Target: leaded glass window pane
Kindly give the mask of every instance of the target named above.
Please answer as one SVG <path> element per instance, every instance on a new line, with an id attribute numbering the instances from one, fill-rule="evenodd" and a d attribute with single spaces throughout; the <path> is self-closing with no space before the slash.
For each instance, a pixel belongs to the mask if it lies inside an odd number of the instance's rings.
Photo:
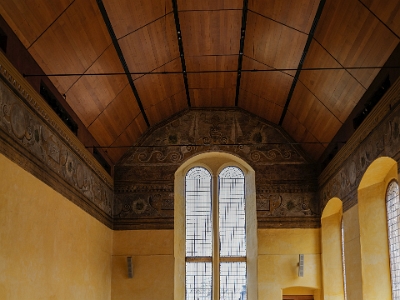
<path id="1" fill-rule="evenodd" d="M 400 300 L 400 248 L 399 225 L 400 212 L 399 193 L 399 187 L 397 182 L 393 181 L 389 184 L 387 191 L 386 200 L 387 210 L 388 228 L 390 259 L 391 278 L 392 284 L 392 299 L 396 300 Z"/>
<path id="2" fill-rule="evenodd" d="M 238 167 L 228 167 L 223 169 L 219 176 L 219 223 L 220 245 L 220 257 L 234 256 L 232 257 L 246 256 L 246 233 L 245 210 L 245 181 L 243 172 Z"/>
<path id="3" fill-rule="evenodd" d="M 186 188 L 185 192 L 186 196 L 186 257 L 197 257 L 212 256 L 212 212 L 211 189 L 211 174 L 204 168 L 197 167 L 190 169 L 186 176 Z"/>
<path id="4" fill-rule="evenodd" d="M 247 300 L 246 279 L 246 262 L 224 262 L 220 264 L 220 300 Z"/>
<path id="5" fill-rule="evenodd" d="M 186 300 L 212 300 L 212 262 L 186 262 Z"/>

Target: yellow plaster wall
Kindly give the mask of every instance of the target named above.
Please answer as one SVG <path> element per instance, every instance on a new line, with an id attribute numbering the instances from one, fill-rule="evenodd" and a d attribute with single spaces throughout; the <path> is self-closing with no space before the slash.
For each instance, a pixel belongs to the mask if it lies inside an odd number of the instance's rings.
<path id="1" fill-rule="evenodd" d="M 313 291 L 316 300 L 320 300 L 321 280 L 321 250 L 320 229 L 258 229 L 258 236 L 258 299 L 263 299 L 278 300 L 282 299 L 282 292 L 285 288 L 285 292 L 304 294 L 304 291 L 310 292 Z M 304 277 L 298 277 L 298 258 L 299 254 L 304 254 L 305 264 L 304 273 Z"/>
<path id="2" fill-rule="evenodd" d="M 350 300 L 363 300 L 362 289 L 361 256 L 360 237 L 359 222 L 358 209 L 358 205 L 356 205 L 351 208 L 343 213 L 344 241 L 345 264 L 346 278 L 346 282 L 347 298 Z"/>
<path id="3" fill-rule="evenodd" d="M 376 160 L 369 166 L 360 183 L 358 191 L 358 205 L 360 236 L 361 260 L 362 291 L 364 300 L 371 299 L 391 299 L 391 284 L 389 262 L 389 254 L 386 207 L 386 191 L 388 183 L 392 180 L 397 178 L 397 163 L 390 158 L 383 157 Z"/>
<path id="4" fill-rule="evenodd" d="M 4 300 L 45 299 L 69 300 L 74 299 L 111 299 L 111 269 L 112 231 L 52 189 L 2 155 L 0 155 L 0 299 Z"/>
<path id="5" fill-rule="evenodd" d="M 131 230 L 129 231 L 115 231 L 114 236 L 112 266 L 112 300 L 119 300 L 130 299 L 141 300 L 158 299 L 169 300 L 174 299 L 174 234 L 173 230 Z M 131 256 L 133 264 L 133 278 L 128 278 L 127 267 L 127 257 Z"/>
<path id="6" fill-rule="evenodd" d="M 344 300 L 344 287 L 342 262 L 342 258 L 341 251 L 342 253 L 341 238 L 341 222 L 342 216 L 341 211 L 337 213 L 321 219 L 322 226 L 321 230 L 322 262 L 323 291 L 324 299 L 327 300 Z"/>

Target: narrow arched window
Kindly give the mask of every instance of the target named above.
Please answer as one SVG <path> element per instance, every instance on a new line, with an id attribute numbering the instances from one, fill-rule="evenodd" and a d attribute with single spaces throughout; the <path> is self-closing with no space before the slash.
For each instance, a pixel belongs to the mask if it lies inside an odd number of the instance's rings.
<path id="1" fill-rule="evenodd" d="M 342 216 L 341 223 L 341 255 L 342 261 L 343 279 L 343 284 L 344 300 L 347 300 L 347 290 L 346 267 L 345 252 L 345 248 L 344 229 L 344 223 L 343 218 Z"/>
<path id="2" fill-rule="evenodd" d="M 399 221 L 398 221 L 400 213 L 399 192 L 399 184 L 395 181 L 391 181 L 388 186 L 386 196 L 387 217 L 388 223 L 388 228 L 390 263 L 391 276 L 392 288 L 392 299 L 400 299 L 400 242 Z"/>
<path id="3" fill-rule="evenodd" d="M 212 269 L 213 229 L 212 214 L 211 175 L 205 168 L 195 167 L 188 171 L 185 180 L 186 220 L 186 299 L 211 299 L 212 291 Z"/>
<path id="4" fill-rule="evenodd" d="M 201 167 L 194 167 L 188 171 L 185 178 L 186 230 L 186 299 L 190 300 L 229 299 L 236 299 L 243 300 L 247 299 L 246 290 L 246 223 L 245 200 L 245 177 L 241 169 L 237 167 L 226 167 L 218 174 L 218 181 L 213 181 L 209 171 Z"/>

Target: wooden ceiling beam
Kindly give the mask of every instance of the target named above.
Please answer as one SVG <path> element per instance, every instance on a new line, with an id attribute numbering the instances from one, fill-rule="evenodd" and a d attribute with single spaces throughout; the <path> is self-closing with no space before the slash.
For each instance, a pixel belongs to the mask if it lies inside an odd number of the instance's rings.
<path id="1" fill-rule="evenodd" d="M 321 0 L 320 2 L 309 33 L 300 61 L 290 89 L 288 95 L 282 114 L 279 123 L 280 126 L 282 126 L 284 119 L 286 114 L 296 86 L 307 54 L 314 36 L 316 28 L 324 7 L 326 0 Z"/>
<path id="2" fill-rule="evenodd" d="M 244 45 L 245 36 L 246 30 L 247 20 L 248 4 L 248 0 L 243 0 L 242 19 L 240 41 L 240 46 L 238 60 L 237 80 L 236 89 L 235 104 L 236 108 L 238 106 L 241 77 L 243 59 Z"/>
<path id="3" fill-rule="evenodd" d="M 148 127 L 150 127 L 150 124 L 145 112 L 143 105 L 141 101 L 137 90 L 134 84 L 132 76 L 125 59 L 119 44 L 106 10 L 104 4 L 102 0 L 97 0 L 97 3 L 102 16 L 110 36 L 112 40 L 113 44 L 118 56 L 128 80 L 130 86 L 135 96 L 138 105 L 144 119 Z"/>
<path id="4" fill-rule="evenodd" d="M 182 67 L 182 71 L 186 93 L 188 107 L 190 108 L 191 106 L 190 94 L 189 92 L 188 79 L 185 60 L 184 56 L 184 52 L 181 32 L 179 19 L 178 8 L 177 0 L 172 0 L 173 10 L 176 28 L 178 41 L 178 45 L 180 54 L 180 58 Z"/>

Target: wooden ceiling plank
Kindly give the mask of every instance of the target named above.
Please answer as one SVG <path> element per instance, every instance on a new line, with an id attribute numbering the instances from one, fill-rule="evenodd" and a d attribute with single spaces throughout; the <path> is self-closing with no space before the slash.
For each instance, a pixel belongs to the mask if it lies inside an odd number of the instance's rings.
<path id="1" fill-rule="evenodd" d="M 219 11 L 180 11 L 179 15 L 182 32 L 183 47 L 184 47 L 186 57 L 190 56 L 213 55 L 237 55 L 240 48 L 240 29 L 241 11 L 237 10 L 223 10 Z"/>
<path id="2" fill-rule="evenodd" d="M 286 1 L 278 0 L 249 0 L 249 11 L 259 14 L 264 17 L 289 27 L 300 31 L 307 34 L 311 29 L 312 23 L 318 7 L 319 0 L 284 0 Z"/>
<path id="3" fill-rule="evenodd" d="M 113 144 L 117 138 L 128 126 L 135 117 L 140 114 L 140 110 L 137 105 L 133 105 L 134 97 L 128 84 L 96 119 L 88 128 L 100 146 L 109 146 Z"/>
<path id="4" fill-rule="evenodd" d="M 177 58 L 159 68 L 154 70 L 154 74 L 147 74 L 135 80 L 135 83 L 140 94 L 146 95 L 143 99 L 144 110 L 151 106 L 184 90 L 185 90 L 183 79 L 181 75 L 182 72 L 180 60 L 181 59 Z M 166 75 L 161 72 L 167 72 L 174 71 L 173 73 Z"/>
<path id="5" fill-rule="evenodd" d="M 237 74 L 236 72 L 238 59 L 236 55 L 231 55 L 229 56 L 207 56 L 187 57 L 187 67 L 189 72 L 194 72 L 198 71 L 199 73 L 189 73 L 188 77 L 191 83 L 190 87 L 191 93 L 196 98 L 193 103 L 197 107 L 207 107 L 207 103 L 216 107 L 234 106 L 235 93 L 232 94 L 232 89 L 235 90 Z M 204 89 L 211 89 L 210 93 L 205 92 Z M 218 72 L 211 72 L 201 73 L 203 71 L 216 71 Z M 217 71 L 232 71 L 227 73 Z"/>
<path id="6" fill-rule="evenodd" d="M 359 1 L 384 25 L 395 35 L 400 39 L 400 1 L 392 1 L 370 0 L 369 1 L 363 0 Z"/>
<path id="7" fill-rule="evenodd" d="M 334 0 L 328 0 L 321 24 L 318 27 L 314 38 L 345 68 L 356 67 L 380 67 L 384 64 L 399 42 L 399 38 L 368 9 L 361 1 Z M 355 70 L 348 71 L 367 89 L 380 69 L 373 69 Z"/>
<path id="8" fill-rule="evenodd" d="M 282 126 L 287 132 L 289 135 L 295 139 L 311 158 L 317 161 L 320 156 L 322 155 L 326 148 L 326 145 L 320 143 L 312 134 L 312 133 L 293 116 L 289 110 Z"/>
<path id="9" fill-rule="evenodd" d="M 110 21 L 106 10 L 102 1 L 103 0 L 97 0 L 97 3 L 100 10 L 105 23 L 106 23 L 107 28 L 114 46 L 117 52 L 119 58 L 129 82 L 129 83 L 134 94 L 138 105 L 142 113 L 144 119 L 147 125 L 150 127 L 150 124 L 145 113 L 143 106 L 138 93 L 135 86 L 131 75 L 120 47 L 117 39 L 114 32 Z"/>
<path id="10" fill-rule="evenodd" d="M 107 48 L 110 44 L 111 40 L 103 23 L 101 16 L 91 2 L 87 1 L 77 0 L 70 6 L 68 10 L 57 19 L 52 25 L 29 49 L 30 53 L 46 74 L 83 74 L 97 59 Z M 76 77 L 71 77 L 67 76 L 63 78 L 57 78 L 54 82 L 60 89 L 60 93 L 63 94 L 76 82 Z"/>
<path id="11" fill-rule="evenodd" d="M 324 69 L 318 70 L 306 70 L 309 68 L 319 67 L 324 68 L 336 67 L 340 68 L 341 66 L 319 43 L 314 40 L 310 46 L 309 53 L 305 61 L 303 70 L 299 78 L 300 82 L 332 112 L 343 124 L 365 91 L 361 84 L 345 69 L 329 70 Z"/>
<path id="12" fill-rule="evenodd" d="M 113 161 L 116 165 L 116 163 L 130 147 L 134 145 L 134 144 L 142 135 L 147 129 L 147 125 L 141 113 L 135 117 L 128 126 L 121 134 L 112 145 L 105 150 L 105 151 Z"/>
<path id="13" fill-rule="evenodd" d="M 325 0 L 321 0 L 318 7 L 310 32 L 308 36 L 306 44 L 304 48 L 303 53 L 298 66 L 295 76 L 293 80 L 293 83 L 290 89 L 286 103 L 279 122 L 279 125 L 282 125 L 294 91 L 296 87 L 297 83 L 304 61 L 306 57 L 313 38 L 314 36 L 315 30 L 318 24 L 321 15 L 325 4 Z"/>
<path id="14" fill-rule="evenodd" d="M 146 111 L 149 117 L 151 124 L 155 125 L 166 119 L 170 117 L 174 114 L 187 108 L 186 101 L 186 90 L 182 90 L 167 98 L 161 100 L 153 105 L 146 108 Z"/>
<path id="15" fill-rule="evenodd" d="M 130 0 L 102 0 L 106 9 L 117 38 L 120 39 L 142 28 L 147 26 L 156 21 L 164 17 L 168 14 L 172 13 L 172 5 L 171 1 L 165 0 L 138 0 L 134 1 Z"/>
<path id="16" fill-rule="evenodd" d="M 271 99 L 266 99 L 261 96 L 255 94 L 250 91 L 241 88 L 240 92 L 241 102 L 240 107 L 264 119 L 269 121 L 269 122 L 277 124 L 279 121 L 279 117 L 282 113 L 283 107 L 270 100 Z"/>
<path id="17" fill-rule="evenodd" d="M 266 72 L 242 72 L 242 88 L 255 94 L 262 98 L 267 99 L 279 105 L 283 108 L 285 104 L 289 90 L 293 80 L 293 77 L 283 72 L 275 71 L 267 66 L 248 57 L 244 57 L 243 65 L 243 69 L 248 70 L 266 70 Z M 281 88 L 276 88 L 278 86 Z"/>
<path id="18" fill-rule="evenodd" d="M 120 47 L 125 55 L 126 62 L 130 70 L 134 73 L 144 73 L 151 72 L 163 65 L 179 57 L 179 50 L 177 40 L 177 35 L 174 18 L 173 14 L 170 14 L 138 30 L 119 40 Z M 141 75 L 137 75 L 135 78 L 139 77 Z"/>
<path id="19" fill-rule="evenodd" d="M 244 49 L 244 55 L 262 63 L 272 68 L 281 69 L 297 69 L 305 45 L 307 41 L 307 35 L 303 33 L 251 12 L 248 12 L 248 16 L 246 34 L 246 41 Z"/>
<path id="20" fill-rule="evenodd" d="M 243 0 L 203 0 L 201 1 L 197 0 L 178 0 L 178 4 L 180 8 L 181 11 L 188 11 L 199 10 L 197 11 L 206 10 L 210 11 L 213 10 L 242 10 Z"/>
<path id="21" fill-rule="evenodd" d="M 234 100 L 236 89 L 233 87 L 229 88 L 191 88 L 190 90 L 193 107 L 223 107 L 232 107 L 234 104 Z"/>
<path id="22" fill-rule="evenodd" d="M 290 110 L 292 115 L 321 143 L 329 143 L 336 134 L 342 124 L 323 103 L 318 100 L 304 85 L 298 84 L 289 107 L 288 111 Z"/>
<path id="23" fill-rule="evenodd" d="M 13 29 L 16 34 L 25 47 L 28 48 L 67 10 L 74 1 L 72 0 L 62 0 L 58 1 L 48 0 L 35 0 L 31 1 L 1 1 L 0 6 L 0 14 Z"/>

